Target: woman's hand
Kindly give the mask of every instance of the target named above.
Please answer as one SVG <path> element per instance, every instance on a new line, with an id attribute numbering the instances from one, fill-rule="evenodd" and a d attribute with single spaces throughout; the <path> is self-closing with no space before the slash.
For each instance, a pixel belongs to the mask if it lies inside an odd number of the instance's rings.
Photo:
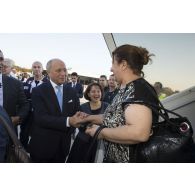
<path id="1" fill-rule="evenodd" d="M 82 112 L 80 112 L 80 118 L 84 121 L 89 115 L 89 114 Z"/>
<path id="2" fill-rule="evenodd" d="M 83 123 L 87 122 L 95 124 L 100 124 L 101 125 L 103 121 L 103 115 L 102 114 L 96 115 L 91 115 L 84 113 L 82 113 L 82 121 Z"/>
<path id="3" fill-rule="evenodd" d="M 85 132 L 87 134 L 88 134 L 93 137 L 96 131 L 99 126 L 97 125 L 91 125 L 87 126 L 87 128 Z M 99 139 L 103 138 L 101 136 L 101 131 L 98 137 L 98 139 Z"/>

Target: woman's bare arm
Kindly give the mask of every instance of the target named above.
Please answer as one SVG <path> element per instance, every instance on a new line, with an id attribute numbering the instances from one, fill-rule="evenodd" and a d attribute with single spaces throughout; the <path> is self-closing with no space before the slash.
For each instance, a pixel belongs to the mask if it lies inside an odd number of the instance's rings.
<path id="1" fill-rule="evenodd" d="M 107 140 L 112 142 L 126 144 L 133 144 L 147 141 L 150 135 L 151 128 L 152 122 L 152 114 L 151 110 L 147 107 L 142 105 L 138 105 L 134 104 L 135 105 L 131 105 L 126 108 L 125 113 L 126 125 L 117 127 L 115 128 L 104 128 L 101 132 L 99 137 Z M 93 130 L 93 128 L 90 128 L 85 131 L 91 135 L 93 135 L 96 129 L 95 130 L 95 126 Z"/>

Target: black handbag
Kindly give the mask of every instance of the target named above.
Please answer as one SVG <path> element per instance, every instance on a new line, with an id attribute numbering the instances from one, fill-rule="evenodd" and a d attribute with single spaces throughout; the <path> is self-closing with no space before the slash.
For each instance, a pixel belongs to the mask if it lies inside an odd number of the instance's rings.
<path id="1" fill-rule="evenodd" d="M 85 133 L 83 132 L 85 131 L 80 131 L 76 137 L 73 144 L 69 154 L 68 158 L 66 162 L 69 163 L 94 163 L 97 150 L 98 143 L 98 139 L 97 139 L 100 132 L 105 126 L 101 125 L 103 126 L 98 127 L 93 137 Z M 89 123 L 90 124 L 83 126 L 84 129 L 88 128 L 86 127 L 93 125 Z"/>
<path id="2" fill-rule="evenodd" d="M 147 106 L 152 109 L 153 112 L 163 118 L 163 121 L 152 124 L 152 130 L 150 138 L 147 142 L 140 143 L 134 146 L 134 149 L 132 155 L 135 162 L 164 163 L 180 163 L 195 162 L 195 147 L 192 136 L 193 134 L 193 130 L 191 124 L 187 118 L 180 115 L 174 112 L 164 108 L 162 104 L 158 106 L 148 102 L 140 101 L 132 101 L 128 104 L 139 104 Z M 173 114 L 176 118 L 169 117 L 169 114 Z"/>
<path id="3" fill-rule="evenodd" d="M 102 125 L 97 128 L 95 133 L 94 136 L 93 136 L 87 151 L 85 157 L 84 156 L 84 161 L 85 163 L 90 162 L 90 157 L 92 152 L 94 148 L 95 146 L 96 148 L 96 143 L 98 139 L 98 137 L 102 129 L 106 127 L 107 126 Z"/>
<path id="4" fill-rule="evenodd" d="M 86 134 L 83 132 L 79 132 L 76 137 L 70 151 L 68 158 L 66 162 L 69 163 L 81 163 L 86 162 L 90 163 L 94 162 L 95 158 L 95 155 L 97 146 L 97 142 L 94 143 L 94 145 L 93 149 L 90 153 L 90 157 L 89 155 L 87 162 L 85 159 L 86 154 L 90 145 L 93 140 L 93 139 L 90 135 Z"/>
<path id="5" fill-rule="evenodd" d="M 147 142 L 143 142 L 130 147 L 130 155 L 133 162 L 165 163 L 180 163 L 195 162 L 195 145 L 193 139 L 193 130 L 190 122 L 187 118 L 180 115 L 170 110 L 164 108 L 164 107 L 157 97 L 156 92 L 152 86 L 148 82 L 144 82 L 145 85 L 151 93 L 156 100 L 157 104 L 153 104 L 153 103 L 142 100 L 137 100 L 127 99 L 123 104 L 123 108 L 127 104 L 139 104 L 144 105 L 150 108 L 157 116 L 162 118 L 162 121 L 158 122 L 152 124 L 151 132 L 151 136 Z M 169 114 L 172 114 L 171 118 Z"/>
<path id="6" fill-rule="evenodd" d="M 7 147 L 6 158 L 6 162 L 11 163 L 27 163 L 31 162 L 30 158 L 27 153 L 24 149 L 22 145 L 18 139 L 13 128 L 14 127 L 11 127 L 5 119 L 0 115 L 0 123 L 2 123 L 5 128 L 6 129 L 10 139 L 10 141 Z"/>

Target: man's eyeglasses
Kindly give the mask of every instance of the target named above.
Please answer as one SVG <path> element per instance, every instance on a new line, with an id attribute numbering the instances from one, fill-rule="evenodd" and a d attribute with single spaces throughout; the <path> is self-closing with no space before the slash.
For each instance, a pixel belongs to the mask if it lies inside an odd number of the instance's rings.
<path id="1" fill-rule="evenodd" d="M 8 66 L 2 63 L 0 63 L 0 67 L 2 68 L 6 68 L 5 69 L 11 66 Z"/>

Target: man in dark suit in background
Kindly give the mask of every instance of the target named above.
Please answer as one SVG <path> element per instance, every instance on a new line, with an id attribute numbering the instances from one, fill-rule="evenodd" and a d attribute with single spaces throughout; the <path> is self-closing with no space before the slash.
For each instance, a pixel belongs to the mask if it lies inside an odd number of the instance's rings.
<path id="1" fill-rule="evenodd" d="M 107 91 L 104 95 L 103 101 L 108 103 L 111 104 L 114 98 L 118 92 L 117 82 L 115 77 L 113 73 L 112 75 L 110 75 L 108 82 L 109 89 Z"/>
<path id="2" fill-rule="evenodd" d="M 33 77 L 28 78 L 26 82 L 23 83 L 24 87 L 24 91 L 28 101 L 29 101 L 30 107 L 29 113 L 25 121 L 21 125 L 20 140 L 24 147 L 24 148 L 28 150 L 28 146 L 29 138 L 31 133 L 31 129 L 33 125 L 33 112 L 31 102 L 31 98 L 32 90 L 33 88 L 38 86 L 42 84 L 43 82 L 47 82 L 48 80 L 47 78 L 42 75 L 43 67 L 41 62 L 37 61 L 36 61 L 34 62 L 33 62 L 32 66 L 31 70 L 32 68 Z"/>
<path id="3" fill-rule="evenodd" d="M 0 122 L 0 163 L 4 162 L 5 161 L 6 149 L 8 142 L 8 135 L 4 126 Z M 0 49 L 0 116 L 4 118 L 3 119 L 7 120 L 8 119 L 9 121 L 9 118 L 6 112 L 3 108 L 2 106 L 3 102 L 3 97 L 1 96 L 3 96 L 2 92 L 3 94 L 2 87 L 2 71 L 3 61 L 4 59 L 3 54 Z"/>
<path id="4" fill-rule="evenodd" d="M 0 122 L 0 163 L 5 162 L 6 150 L 9 138 L 8 139 L 8 135 L 7 130 L 6 130 L 4 125 L 2 125 L 4 124 Z M 11 121 L 8 115 L 5 110 L 4 110 L 2 106 L 0 106 L 0 117 L 5 120 L 8 124 L 12 125 L 11 122 Z"/>
<path id="5" fill-rule="evenodd" d="M 99 81 L 98 82 L 101 86 L 103 90 L 103 94 L 104 94 L 102 98 L 103 100 L 105 95 L 109 90 L 108 84 L 107 77 L 106 75 L 102 75 L 99 77 Z"/>
<path id="6" fill-rule="evenodd" d="M 78 74 L 75 72 L 74 71 L 71 75 L 71 81 L 73 82 L 68 83 L 68 85 L 75 89 L 77 93 L 77 95 L 79 98 L 83 98 L 83 88 L 82 84 L 78 82 Z"/>
<path id="7" fill-rule="evenodd" d="M 76 72 L 72 72 L 71 77 L 71 82 L 68 83 L 68 85 L 74 89 L 77 93 L 78 98 L 81 99 L 79 98 L 83 98 L 83 88 L 82 84 L 78 82 L 78 74 Z M 73 141 L 76 137 L 76 133 L 77 135 L 76 128 L 72 135 L 72 136 Z M 79 104 L 80 104 L 80 100 L 79 100 Z"/>
<path id="8" fill-rule="evenodd" d="M 6 67 L 2 58 L 1 63 L 0 61 L 2 67 L 0 71 L 2 70 L 3 75 L 2 76 L 1 91 L 1 103 L 3 107 L 11 118 L 12 122 L 16 128 L 23 120 L 24 120 L 28 114 L 29 110 L 29 104 L 24 93 L 23 85 L 22 82 L 12 77 L 11 77 L 4 75 L 5 71 L 6 71 Z"/>
<path id="9" fill-rule="evenodd" d="M 74 127 L 78 127 L 79 115 L 79 100 L 76 94 L 76 91 L 66 84 L 65 83 L 67 74 L 67 70 L 65 64 L 62 60 L 58 59 L 53 59 L 48 62 L 46 68 L 50 79 L 51 80 L 33 89 L 32 96 L 32 104 L 34 111 L 34 126 L 32 132 L 32 137 L 30 141 L 29 149 L 31 157 L 34 162 L 64 162 L 69 152 L 70 148 L 71 138 L 71 134 L 74 130 Z"/>

